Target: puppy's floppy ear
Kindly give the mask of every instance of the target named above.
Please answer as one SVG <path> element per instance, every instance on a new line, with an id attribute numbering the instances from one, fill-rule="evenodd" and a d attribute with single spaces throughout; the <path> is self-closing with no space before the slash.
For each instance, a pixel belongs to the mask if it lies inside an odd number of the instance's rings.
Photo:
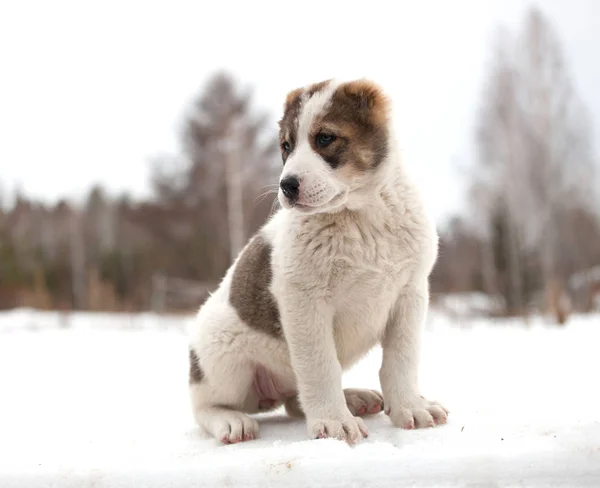
<path id="1" fill-rule="evenodd" d="M 298 88 L 296 89 L 291 91 L 287 94 L 286 99 L 284 105 L 284 110 L 288 108 L 292 105 L 298 102 L 303 92 L 303 88 Z"/>
<path id="2" fill-rule="evenodd" d="M 280 130 L 283 129 L 285 118 L 288 112 L 292 112 L 297 113 L 299 107 L 300 101 L 302 95 L 304 90 L 302 88 L 298 88 L 291 91 L 287 94 L 285 102 L 283 108 L 283 116 L 279 123 Z"/>
<path id="3" fill-rule="evenodd" d="M 390 104 L 388 99 L 380 87 L 370 80 L 361 79 L 343 84 L 341 88 L 345 96 L 349 101 L 360 117 L 375 124 L 385 124 L 388 118 Z"/>

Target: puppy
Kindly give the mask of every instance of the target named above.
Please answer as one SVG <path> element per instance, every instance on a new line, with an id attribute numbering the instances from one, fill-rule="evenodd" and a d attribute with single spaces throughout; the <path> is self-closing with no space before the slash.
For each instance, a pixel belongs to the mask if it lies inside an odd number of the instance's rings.
<path id="1" fill-rule="evenodd" d="M 428 277 L 437 258 L 438 236 L 417 191 L 405 174 L 394 137 L 388 99 L 376 84 L 362 80 L 344 83 L 330 80 L 294 90 L 287 97 L 280 125 L 280 139 L 283 164 L 278 195 L 281 208 L 246 245 L 228 271 L 215 293 L 204 303 L 190 332 L 190 392 L 193 412 L 199 425 L 224 444 L 256 439 L 259 431 L 258 422 L 247 414 L 267 411 L 283 405 L 291 416 L 305 416 L 310 438 L 334 437 L 354 443 L 369 435 L 361 416 L 385 410 L 395 426 L 407 429 L 445 423 L 448 415 L 444 407 L 421 397 L 418 386 L 419 339 L 429 300 Z M 382 345 L 383 357 L 379 376 L 383 395 L 372 390 L 342 389 L 342 373 L 378 344 Z"/>

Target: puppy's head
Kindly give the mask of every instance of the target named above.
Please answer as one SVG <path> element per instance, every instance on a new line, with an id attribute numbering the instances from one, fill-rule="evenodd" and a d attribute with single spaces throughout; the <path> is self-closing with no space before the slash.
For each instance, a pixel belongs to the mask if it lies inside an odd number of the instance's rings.
<path id="1" fill-rule="evenodd" d="M 331 212 L 356 204 L 370 188 L 375 190 L 378 172 L 388 153 L 388 123 L 389 103 L 381 89 L 372 82 L 360 80 L 346 83 L 326 81 L 295 90 L 288 94 L 284 107 L 284 114 L 280 122 L 280 142 L 284 167 L 280 178 L 279 201 L 284 208 L 293 208 L 305 213 Z"/>

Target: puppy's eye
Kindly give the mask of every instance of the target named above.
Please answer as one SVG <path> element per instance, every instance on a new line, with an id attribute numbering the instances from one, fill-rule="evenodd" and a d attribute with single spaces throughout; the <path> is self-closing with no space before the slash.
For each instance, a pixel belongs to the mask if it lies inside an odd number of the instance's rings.
<path id="1" fill-rule="evenodd" d="M 316 137 L 315 141 L 317 146 L 321 148 L 326 147 L 333 142 L 336 138 L 334 135 L 329 134 L 319 133 Z"/>
<path id="2" fill-rule="evenodd" d="M 290 142 L 284 141 L 281 146 L 284 152 L 288 154 L 291 152 L 291 147 L 289 143 Z"/>

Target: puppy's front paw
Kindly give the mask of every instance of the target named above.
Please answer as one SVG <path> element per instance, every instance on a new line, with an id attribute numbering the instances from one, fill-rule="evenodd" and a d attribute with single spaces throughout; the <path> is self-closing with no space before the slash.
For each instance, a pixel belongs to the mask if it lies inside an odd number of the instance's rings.
<path id="1" fill-rule="evenodd" d="M 384 404 L 382 395 L 378 391 L 362 389 L 345 389 L 344 392 L 348 408 L 353 415 L 356 416 L 375 415 L 382 411 Z"/>
<path id="2" fill-rule="evenodd" d="M 400 402 L 396 405 L 387 406 L 385 412 L 390 418 L 395 426 L 407 429 L 433 427 L 436 425 L 446 424 L 447 420 L 448 410 L 440 404 L 428 400 L 421 396 L 415 396 L 409 401 L 404 401 Z"/>
<path id="3" fill-rule="evenodd" d="M 349 416 L 341 420 L 327 419 L 308 419 L 307 423 L 309 434 L 312 438 L 334 438 L 346 441 L 351 444 L 357 443 L 364 437 L 368 437 L 368 431 L 362 419 L 358 417 Z"/>

